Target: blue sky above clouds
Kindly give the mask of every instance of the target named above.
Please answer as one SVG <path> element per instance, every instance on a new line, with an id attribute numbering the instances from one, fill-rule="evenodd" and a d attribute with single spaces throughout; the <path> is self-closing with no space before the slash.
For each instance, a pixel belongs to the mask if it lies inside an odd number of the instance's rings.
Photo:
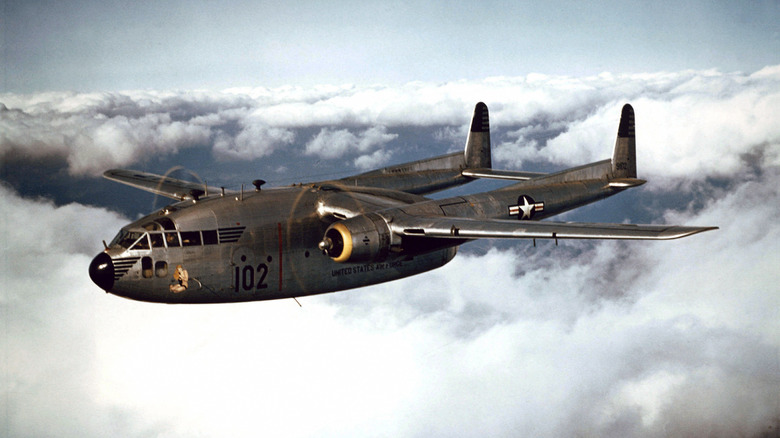
<path id="1" fill-rule="evenodd" d="M 138 2 L 6 2 L 2 6 L 2 74 L 0 98 L 0 244 L 0 319 L 0 428 L 6 436 L 256 436 L 258 431 L 275 436 L 772 436 L 780 426 L 780 290 L 780 210 L 780 70 L 777 2 L 604 3 L 382 3 Z M 215 185 L 236 188 L 258 177 L 277 185 L 335 177 L 461 149 L 474 103 L 484 100 L 490 109 L 495 167 L 550 171 L 610 156 L 622 104 L 629 101 L 636 109 L 639 171 L 647 185 L 563 216 L 568 220 L 718 225 L 721 230 L 668 242 L 527 242 L 466 244 L 450 264 L 430 273 L 387 284 L 299 300 L 210 306 L 166 306 L 132 302 L 102 293 L 87 277 L 88 262 L 121 226 L 165 201 L 99 178 L 105 168 L 126 167 L 162 173 L 179 164 Z"/>
<path id="2" fill-rule="evenodd" d="M 336 5 L 319 2 L 123 2 L 115 1 L 37 2 L 8 1 L 4 3 L 3 89 L 12 93 L 50 90 L 109 91 L 129 89 L 223 89 L 229 87 L 334 84 L 401 84 L 417 80 L 438 82 L 533 73 L 582 76 L 608 72 L 629 73 L 713 69 L 751 72 L 776 63 L 780 45 L 777 2 L 597 2 L 399 2 L 347 1 Z"/>

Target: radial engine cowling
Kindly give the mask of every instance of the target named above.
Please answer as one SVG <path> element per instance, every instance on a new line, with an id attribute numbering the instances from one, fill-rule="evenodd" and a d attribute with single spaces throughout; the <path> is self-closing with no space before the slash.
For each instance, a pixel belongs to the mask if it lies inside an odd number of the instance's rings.
<path id="1" fill-rule="evenodd" d="M 318 247 L 336 262 L 369 262 L 385 260 L 390 252 L 392 241 L 392 234 L 384 218 L 374 213 L 370 213 L 333 223 L 327 230 Z"/>

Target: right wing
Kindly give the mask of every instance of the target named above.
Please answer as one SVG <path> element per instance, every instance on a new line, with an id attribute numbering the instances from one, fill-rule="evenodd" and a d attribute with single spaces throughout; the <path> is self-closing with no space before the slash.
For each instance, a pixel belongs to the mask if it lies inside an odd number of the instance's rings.
<path id="1" fill-rule="evenodd" d="M 434 238 L 465 239 L 494 238 L 540 238 L 563 239 L 626 239 L 649 240 L 665 240 L 681 238 L 705 231 L 717 229 L 719 227 L 696 227 L 669 225 L 646 225 L 599 223 L 573 223 L 542 221 L 529 221 L 448 217 L 438 216 L 432 217 L 406 216 L 400 217 L 396 216 L 389 224 L 394 233 L 404 236 L 414 236 Z"/>

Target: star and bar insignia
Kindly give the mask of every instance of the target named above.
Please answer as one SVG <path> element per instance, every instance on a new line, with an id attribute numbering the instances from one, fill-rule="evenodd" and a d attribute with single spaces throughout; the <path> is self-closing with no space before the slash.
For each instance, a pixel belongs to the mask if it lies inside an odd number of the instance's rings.
<path id="1" fill-rule="evenodd" d="M 522 195 L 518 197 L 517 205 L 512 205 L 508 206 L 510 216 L 518 216 L 518 220 L 530 219 L 538 212 L 542 212 L 544 209 L 544 202 L 535 202 L 530 196 Z"/>

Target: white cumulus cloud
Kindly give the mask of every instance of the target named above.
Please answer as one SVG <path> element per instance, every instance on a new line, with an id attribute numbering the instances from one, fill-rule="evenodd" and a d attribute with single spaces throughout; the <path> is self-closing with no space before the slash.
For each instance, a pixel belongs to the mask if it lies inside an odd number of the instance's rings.
<path id="1" fill-rule="evenodd" d="M 576 77 L 533 75 L 441 83 L 413 82 L 397 86 L 294 87 L 235 89 L 218 92 L 131 91 L 119 93 L 44 93 L 28 95 L 0 94 L 0 155 L 16 154 L 31 157 L 54 156 L 66 158 L 71 174 L 98 174 L 108 167 L 123 166 L 197 146 L 210 147 L 216 158 L 227 160 L 257 159 L 294 145 L 299 129 L 316 129 L 320 132 L 301 146 L 306 154 L 329 159 L 360 152 L 359 166 L 382 162 L 375 150 L 381 146 L 404 148 L 392 142 L 405 127 L 428 127 L 439 133 L 465 129 L 476 101 L 485 101 L 491 109 L 496 165 L 515 169 L 530 161 L 545 161 L 562 167 L 610 157 L 622 105 L 628 101 L 636 109 L 639 169 L 643 176 L 688 181 L 727 175 L 740 166 L 740 155 L 761 155 L 767 160 L 780 161 L 780 132 L 774 116 L 780 103 L 780 69 L 775 65 L 751 74 L 697 71 Z"/>
<path id="2" fill-rule="evenodd" d="M 327 159 L 332 159 L 341 157 L 348 153 L 361 153 L 362 155 L 355 159 L 355 166 L 360 169 L 368 169 L 385 163 L 393 152 L 380 149 L 370 152 L 376 148 L 380 148 L 396 138 L 397 134 L 387 133 L 385 126 L 376 126 L 355 134 L 346 129 L 334 130 L 324 128 L 305 145 L 305 153 Z"/>

